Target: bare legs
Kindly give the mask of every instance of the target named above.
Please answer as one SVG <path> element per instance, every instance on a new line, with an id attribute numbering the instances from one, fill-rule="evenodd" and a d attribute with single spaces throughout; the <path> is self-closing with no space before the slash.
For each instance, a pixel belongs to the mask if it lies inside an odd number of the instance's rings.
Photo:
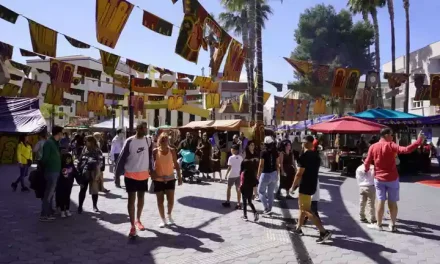
<path id="1" fill-rule="evenodd" d="M 162 222 L 160 226 L 163 227 L 165 223 L 166 218 L 165 217 L 165 205 L 164 207 L 165 195 L 167 199 L 167 204 L 168 224 L 173 224 L 173 221 L 171 216 L 174 205 L 174 195 L 175 191 L 173 190 L 165 190 L 167 191 L 163 192 L 156 193 L 158 210 L 161 218 Z"/>

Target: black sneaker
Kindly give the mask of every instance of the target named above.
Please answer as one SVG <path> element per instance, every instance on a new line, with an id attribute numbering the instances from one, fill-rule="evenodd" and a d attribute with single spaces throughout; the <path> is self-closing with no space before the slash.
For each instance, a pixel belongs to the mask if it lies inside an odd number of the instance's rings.
<path id="1" fill-rule="evenodd" d="M 15 192 L 17 188 L 18 184 L 14 183 L 13 184 L 12 182 L 11 187 L 13 190 Z"/>
<path id="2" fill-rule="evenodd" d="M 82 214 L 83 211 L 82 207 L 78 207 L 77 213 L 80 214 Z"/>
<path id="3" fill-rule="evenodd" d="M 371 220 L 370 223 L 373 224 L 377 224 L 377 220 Z"/>
<path id="4" fill-rule="evenodd" d="M 224 202 L 222 203 L 223 207 L 230 207 L 230 205 L 231 207 L 230 202 Z"/>
<path id="5" fill-rule="evenodd" d="M 304 236 L 304 234 L 301 228 L 296 228 L 292 230 L 290 230 L 290 233 L 300 236 Z"/>
<path id="6" fill-rule="evenodd" d="M 316 240 L 317 244 L 318 242 L 319 244 L 324 242 L 330 238 L 331 238 L 332 234 L 331 232 L 327 230 L 328 231 L 323 232 L 325 233 L 320 233 L 320 235 L 318 239 Z"/>
<path id="7" fill-rule="evenodd" d="M 366 218 L 362 218 L 361 217 L 360 222 L 365 223 L 369 223 L 367 219 Z"/>
<path id="8" fill-rule="evenodd" d="M 247 222 L 248 220 L 247 216 L 242 216 L 242 219 Z"/>
<path id="9" fill-rule="evenodd" d="M 256 212 L 254 214 L 254 222 L 258 222 L 259 218 L 259 214 L 260 213 Z"/>

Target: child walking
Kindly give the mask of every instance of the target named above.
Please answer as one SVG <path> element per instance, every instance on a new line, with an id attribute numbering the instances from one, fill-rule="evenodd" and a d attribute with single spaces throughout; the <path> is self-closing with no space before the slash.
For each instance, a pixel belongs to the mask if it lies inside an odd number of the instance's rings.
<path id="1" fill-rule="evenodd" d="M 368 172 L 365 172 L 364 163 L 357 168 L 356 173 L 356 178 L 359 186 L 360 196 L 360 221 L 363 223 L 369 223 L 368 219 L 367 221 L 365 211 L 367 205 L 370 216 L 370 223 L 376 223 L 375 208 L 375 202 L 376 192 L 374 184 L 374 169 L 372 166 Z M 367 156 L 367 153 L 363 153 L 363 160 L 364 162 Z"/>
<path id="2" fill-rule="evenodd" d="M 70 197 L 73 185 L 74 179 L 78 180 L 78 173 L 73 163 L 73 156 L 69 153 L 62 153 L 62 169 L 61 174 L 58 180 L 56 190 L 56 204 L 59 209 L 61 213 L 61 217 L 63 218 L 71 216 L 70 207 Z"/>
<path id="3" fill-rule="evenodd" d="M 237 194 L 237 202 L 236 209 L 242 209 L 240 202 L 241 198 L 240 189 L 239 190 L 240 182 L 240 174 L 241 164 L 243 160 L 243 158 L 239 155 L 238 154 L 239 150 L 239 146 L 237 145 L 233 145 L 231 149 L 232 156 L 229 157 L 228 162 L 228 168 L 226 173 L 227 183 L 228 183 L 227 190 L 227 197 L 226 201 L 222 205 L 225 207 L 230 207 L 230 202 L 231 190 L 232 186 L 235 186 Z"/>

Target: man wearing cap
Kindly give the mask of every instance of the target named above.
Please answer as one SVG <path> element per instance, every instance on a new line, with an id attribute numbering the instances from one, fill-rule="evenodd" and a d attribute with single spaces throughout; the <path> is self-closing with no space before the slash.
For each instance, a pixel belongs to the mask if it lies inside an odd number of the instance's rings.
<path id="1" fill-rule="evenodd" d="M 312 197 L 316 193 L 317 188 L 319 169 L 321 161 L 318 152 L 314 151 L 314 136 L 308 135 L 303 138 L 302 142 L 304 150 L 298 160 L 298 169 L 292 187 L 294 191 L 299 186 L 299 195 L 298 200 L 300 212 L 296 228 L 293 232 L 299 235 L 303 235 L 301 228 L 304 222 L 306 216 L 314 223 L 319 230 L 320 234 L 316 242 L 321 243 L 325 241 L 331 237 L 331 232 L 325 229 L 322 224 L 320 219 L 311 211 Z"/>

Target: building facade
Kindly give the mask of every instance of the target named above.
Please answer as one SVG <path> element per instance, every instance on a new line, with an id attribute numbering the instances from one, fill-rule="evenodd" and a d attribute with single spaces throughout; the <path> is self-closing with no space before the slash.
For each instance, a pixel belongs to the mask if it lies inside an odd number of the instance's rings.
<path id="1" fill-rule="evenodd" d="M 440 41 L 426 46 L 418 50 L 411 52 L 409 58 L 409 71 L 410 75 L 409 82 L 409 91 L 408 112 L 414 114 L 425 116 L 437 115 L 439 109 L 435 106 L 431 106 L 429 101 L 416 101 L 414 100 L 416 89 L 414 82 L 413 74 L 426 74 L 427 76 L 424 84 L 429 84 L 429 75 L 431 74 L 440 72 Z M 403 111 L 404 105 L 405 85 L 403 85 L 399 88 L 400 92 L 396 97 L 396 110 Z M 401 73 L 406 72 L 406 64 L 407 56 L 402 56 L 398 58 L 397 57 L 395 62 L 396 68 L 396 72 Z M 392 62 L 387 62 L 382 66 L 383 72 L 392 72 Z M 386 103 L 390 105 L 391 99 L 384 99 L 384 101 L 389 101 Z M 390 90 L 384 90 L 384 94 Z"/>

